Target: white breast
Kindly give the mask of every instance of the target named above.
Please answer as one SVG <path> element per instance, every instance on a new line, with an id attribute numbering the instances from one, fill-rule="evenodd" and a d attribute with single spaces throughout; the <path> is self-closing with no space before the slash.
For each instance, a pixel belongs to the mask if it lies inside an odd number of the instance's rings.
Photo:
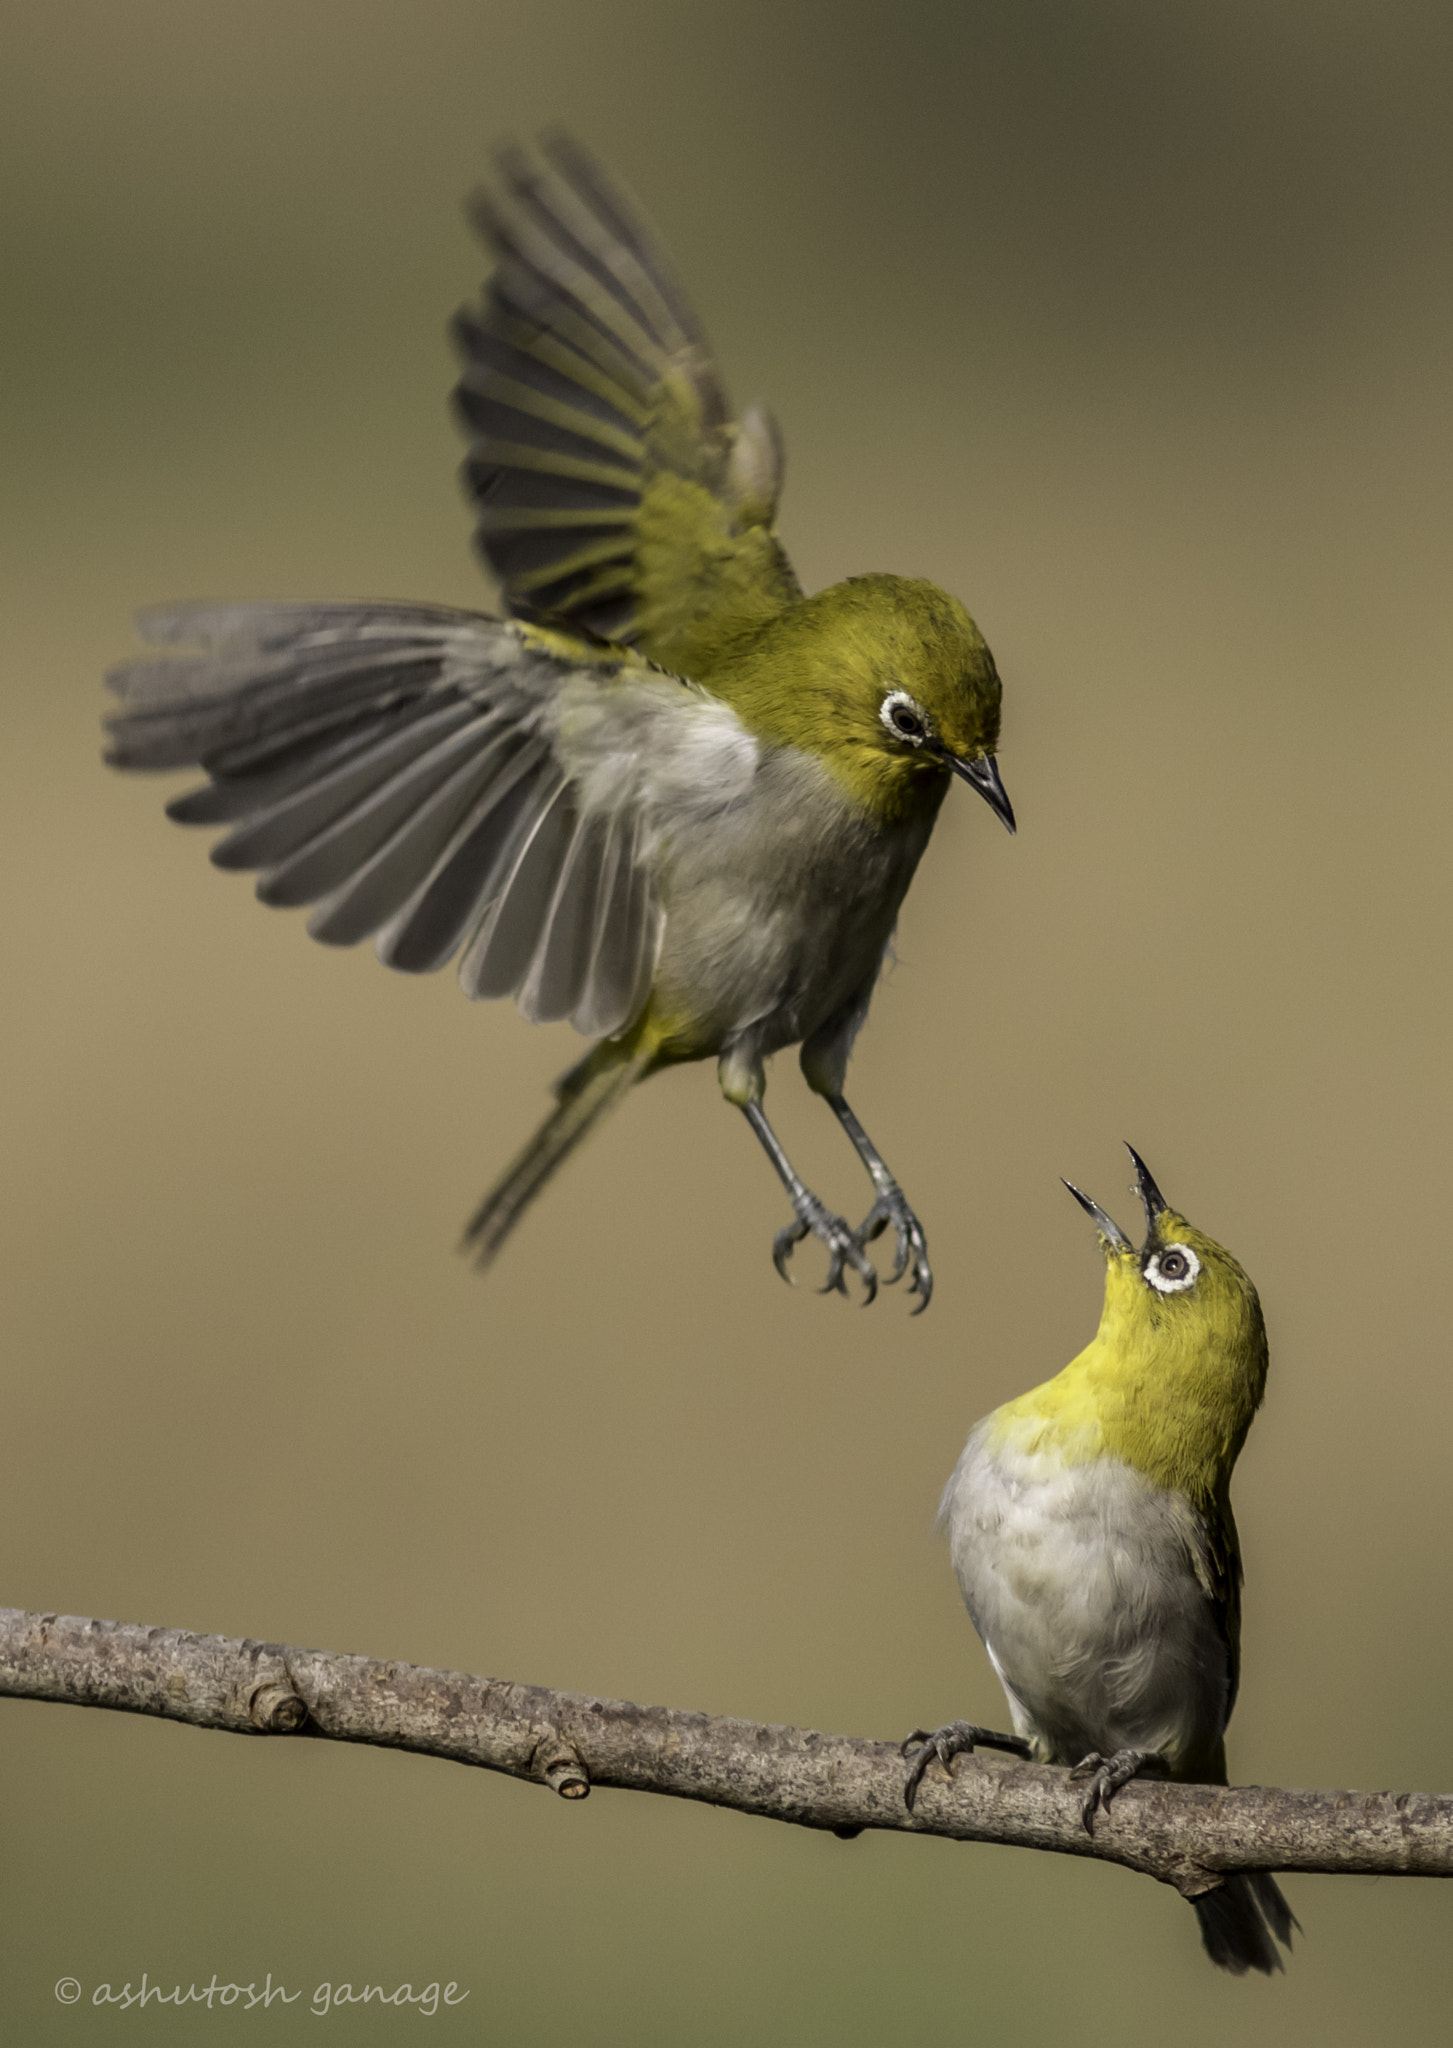
<path id="1" fill-rule="evenodd" d="M 1140 1749 L 1160 1753 L 1172 1771 L 1197 1775 L 1213 1770 L 1228 1709 L 1230 1660 L 1215 1615 L 1198 1579 L 1187 1537 L 1188 1504 L 1158 1488 L 1131 1467 L 1109 1458 L 1074 1466 L 1042 1453 L 987 1449 L 987 1424 L 973 1433 L 943 1498 L 953 1563 L 967 1607 L 1008 1696 L 1017 1731 L 1034 1739 L 1042 1760 L 1074 1764 L 1090 1750 Z"/>

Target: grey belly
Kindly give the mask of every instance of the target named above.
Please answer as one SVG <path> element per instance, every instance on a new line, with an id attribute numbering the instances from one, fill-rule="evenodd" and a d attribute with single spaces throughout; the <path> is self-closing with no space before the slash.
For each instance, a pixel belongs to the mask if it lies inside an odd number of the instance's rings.
<path id="1" fill-rule="evenodd" d="M 762 775 L 752 800 L 668 851 L 662 879 L 667 917 L 656 983 L 660 1004 L 716 1047 L 747 1036 L 762 1055 L 807 1038 L 871 989 L 911 877 L 931 831 L 932 819 L 885 831 L 848 804 L 815 762 L 799 757 L 774 775 Z"/>
<path id="2" fill-rule="evenodd" d="M 1017 1731 L 1032 1738 L 1042 1761 L 1075 1764 L 1088 1752 L 1132 1748 L 1160 1753 L 1173 1776 L 1214 1777 L 1219 1772 L 1230 1679 L 1228 1650 L 1187 1548 L 1184 1508 L 1130 1467 L 1108 1459 L 1080 1467 L 1060 1467 L 1040 1457 L 989 1454 L 976 1431 L 944 1496 L 953 1561 L 966 1604 L 1007 1693 Z"/>

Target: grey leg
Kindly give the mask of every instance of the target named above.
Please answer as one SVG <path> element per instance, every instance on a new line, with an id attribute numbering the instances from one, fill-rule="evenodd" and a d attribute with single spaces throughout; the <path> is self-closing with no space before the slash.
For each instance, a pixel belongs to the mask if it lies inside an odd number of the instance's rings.
<path id="1" fill-rule="evenodd" d="M 824 1292 L 835 1290 L 847 1296 L 845 1268 L 850 1265 L 865 1285 L 865 1306 L 875 1298 L 878 1282 L 876 1271 L 856 1235 L 842 1218 L 829 1211 L 798 1177 L 757 1101 L 749 1101 L 739 1105 L 772 1162 L 790 1198 L 797 1220 L 776 1234 L 772 1259 L 782 1277 L 791 1283 L 786 1264 L 797 1244 L 810 1233 L 825 1243 L 831 1257 Z"/>
<path id="2" fill-rule="evenodd" d="M 877 1193 L 873 1207 L 854 1236 L 860 1246 L 872 1242 L 891 1225 L 896 1235 L 895 1264 L 887 1277 L 890 1285 L 910 1274 L 909 1294 L 922 1297 L 913 1313 L 921 1313 L 927 1307 L 933 1291 L 933 1277 L 928 1260 L 924 1231 L 894 1178 L 841 1093 L 825 1097 L 867 1169 Z"/>

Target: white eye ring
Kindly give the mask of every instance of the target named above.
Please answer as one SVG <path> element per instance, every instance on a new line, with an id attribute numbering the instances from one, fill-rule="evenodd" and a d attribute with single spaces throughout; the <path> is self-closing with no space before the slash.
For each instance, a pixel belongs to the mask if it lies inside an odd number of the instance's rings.
<path id="1" fill-rule="evenodd" d="M 1144 1269 L 1144 1280 L 1163 1294 L 1184 1291 L 1192 1286 L 1200 1271 L 1200 1260 L 1191 1248 L 1181 1243 L 1165 1247 L 1151 1258 Z M 1162 1262 L 1173 1254 L 1184 1262 L 1185 1270 L 1174 1275 L 1166 1274 L 1162 1269 Z"/>
<path id="2" fill-rule="evenodd" d="M 932 721 L 924 710 L 908 692 L 897 688 L 885 695 L 880 708 L 880 719 L 891 736 L 901 743 L 920 748 L 933 737 Z M 896 721 L 894 714 L 901 711 L 907 711 L 919 729 L 916 733 L 902 729 Z"/>

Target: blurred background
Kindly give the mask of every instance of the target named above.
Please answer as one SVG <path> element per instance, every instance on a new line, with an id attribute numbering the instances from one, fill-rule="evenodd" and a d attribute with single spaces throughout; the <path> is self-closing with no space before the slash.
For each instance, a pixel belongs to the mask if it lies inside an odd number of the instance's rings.
<path id="1" fill-rule="evenodd" d="M 1450 278 L 1449 11 L 1413 0 L 937 0 L 680 4 L 680 0 L 10 0 L 0 134 L 4 929 L 1 1223 L 5 1602 L 324 1647 L 875 1737 L 1003 1706 L 931 1526 L 940 1488 L 975 1417 L 1063 1364 L 1094 1330 L 1102 1281 L 1093 1233 L 1057 1182 L 1066 1173 L 1131 1224 L 1126 1137 L 1190 1217 L 1234 1248 L 1264 1293 L 1274 1374 L 1235 1485 L 1249 1580 L 1233 1777 L 1299 1785 L 1447 1789 L 1452 1557 L 1448 1257 Z M 579 1041 L 311 943 L 161 816 L 166 786 L 102 771 L 99 679 L 140 603 L 189 596 L 385 596 L 488 605 L 455 486 L 445 319 L 483 275 L 459 208 L 496 140 L 567 122 L 635 189 L 675 253 L 740 403 L 768 398 L 788 435 L 784 536 L 809 589 L 869 568 L 932 576 L 970 604 L 1007 680 L 1003 770 L 1022 823 L 1013 842 L 964 791 L 949 798 L 855 1063 L 850 1094 L 925 1218 L 940 1286 L 921 1321 L 888 1289 L 870 1311 L 781 1286 L 769 1262 L 781 1191 L 707 1069 L 653 1082 L 552 1189 L 486 1283 L 453 1250 L 473 1201 L 536 1120 Z M 603 1792 L 581 1806 L 446 1764 L 4 1703 L 3 2010 L 27 2043 L 311 2031 L 307 2000 L 265 2018 L 61 2008 L 54 1980 L 457 1982 L 470 1998 L 429 2024 L 458 2038 L 544 2044 L 1217 2043 L 1446 2042 L 1453 1889 L 1419 1881 L 1289 1880 L 1306 1935 L 1283 1981 L 1218 1978 L 1174 1894 L 1121 1872 L 997 1848 L 866 1837 L 853 1844 L 664 1801 Z M 854 1215 L 869 1194 L 834 1126 L 783 1059 L 768 1104 L 808 1179 Z M 328 2020 L 348 2040 L 390 2039 L 416 2021 L 375 2007 Z"/>

